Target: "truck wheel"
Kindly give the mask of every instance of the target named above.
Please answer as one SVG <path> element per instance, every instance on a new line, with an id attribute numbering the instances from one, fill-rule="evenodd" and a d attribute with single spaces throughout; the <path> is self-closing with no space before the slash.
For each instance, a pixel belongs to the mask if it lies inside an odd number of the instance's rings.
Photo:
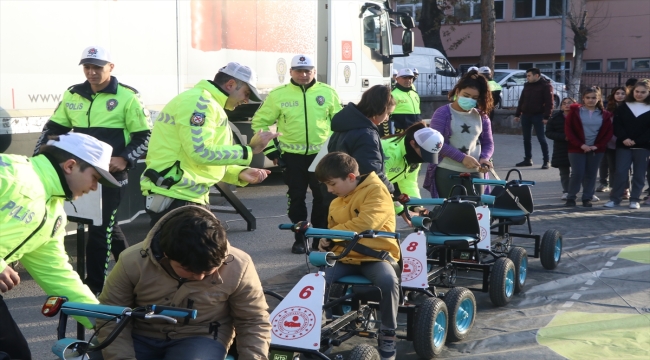
<path id="1" fill-rule="evenodd" d="M 449 315 L 447 342 L 453 342 L 460 341 L 466 338 L 466 337 L 474 325 L 476 312 L 476 301 L 474 295 L 469 289 L 462 287 L 454 287 L 444 295 L 444 301 L 447 307 Z"/>
<path id="2" fill-rule="evenodd" d="M 561 259 L 562 245 L 562 236 L 558 230 L 547 230 L 544 234 L 541 240 L 540 249 L 540 260 L 543 267 L 548 270 L 552 270 L 556 268 Z"/>
<path id="3" fill-rule="evenodd" d="M 515 293 L 520 293 L 524 288 L 527 277 L 527 253 L 525 249 L 521 247 L 512 247 L 508 254 L 508 258 L 512 260 L 514 264 L 515 270 Z"/>
<path id="4" fill-rule="evenodd" d="M 359 344 L 354 347 L 350 353 L 349 360 L 380 360 L 380 355 L 378 351 L 375 347 L 365 344 Z"/>
<path id="5" fill-rule="evenodd" d="M 508 258 L 501 257 L 497 259 L 491 270 L 489 288 L 489 293 L 492 303 L 497 306 L 504 306 L 509 303 L 514 293 L 515 283 L 515 270 L 514 263 Z"/>
<path id="6" fill-rule="evenodd" d="M 413 344 L 415 351 L 421 358 L 430 359 L 441 353 L 447 336 L 448 313 L 446 304 L 441 300 L 437 298 L 428 298 L 422 304 L 417 307 L 417 313 L 415 317 L 413 326 L 414 336 Z"/>

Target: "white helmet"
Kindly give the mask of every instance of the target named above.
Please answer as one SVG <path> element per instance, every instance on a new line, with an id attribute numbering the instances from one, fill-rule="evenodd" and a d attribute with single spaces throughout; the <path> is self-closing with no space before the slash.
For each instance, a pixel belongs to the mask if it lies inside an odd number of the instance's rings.
<path id="1" fill-rule="evenodd" d="M 398 74 L 398 70 L 397 69 L 393 69 L 393 76 L 396 76 Z"/>
<path id="2" fill-rule="evenodd" d="M 475 66 L 472 66 L 468 68 L 467 72 L 475 70 L 475 71 L 479 71 L 479 68 Z"/>
<path id="3" fill-rule="evenodd" d="M 429 127 L 426 127 L 418 130 L 414 133 L 414 138 L 421 150 L 421 156 L 424 161 L 429 163 L 436 164 L 438 163 L 438 154 L 441 150 L 444 142 L 444 138 L 440 132 Z"/>
<path id="4" fill-rule="evenodd" d="M 413 68 L 413 70 L 412 70 L 414 74 L 419 74 L 418 70 L 416 69 L 418 68 Z"/>
<path id="5" fill-rule="evenodd" d="M 491 74 L 491 69 L 487 66 L 483 66 L 478 69 L 478 72 L 481 74 Z"/>

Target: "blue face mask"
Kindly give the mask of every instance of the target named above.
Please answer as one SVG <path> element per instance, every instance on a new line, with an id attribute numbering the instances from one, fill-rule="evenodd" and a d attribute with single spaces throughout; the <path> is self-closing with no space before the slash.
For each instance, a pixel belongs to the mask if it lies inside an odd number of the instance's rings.
<path id="1" fill-rule="evenodd" d="M 478 102 L 474 99 L 460 96 L 457 100 L 459 106 L 463 109 L 467 111 L 471 110 L 472 108 L 476 107 L 477 103 Z"/>

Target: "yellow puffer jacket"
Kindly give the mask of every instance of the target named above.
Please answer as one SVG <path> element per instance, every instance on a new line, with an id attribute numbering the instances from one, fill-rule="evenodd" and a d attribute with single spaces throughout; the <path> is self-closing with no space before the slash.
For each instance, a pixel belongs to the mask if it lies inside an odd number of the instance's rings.
<path id="1" fill-rule="evenodd" d="M 359 233 L 368 230 L 376 230 L 390 232 L 395 232 L 396 227 L 395 214 L 392 198 L 386 187 L 376 174 L 372 172 L 363 179 L 351 193 L 344 197 L 338 197 L 332 201 L 329 209 L 328 222 L 328 227 L 335 230 L 354 231 Z M 397 240 L 388 238 L 362 238 L 359 243 L 378 251 L 387 250 L 397 262 L 400 256 L 400 249 Z M 340 261 L 344 263 L 358 265 L 362 262 L 373 261 L 379 261 L 379 259 L 362 255 L 353 251 L 349 255 Z M 344 245 L 335 245 L 332 251 L 336 254 L 340 254 L 344 250 Z"/>

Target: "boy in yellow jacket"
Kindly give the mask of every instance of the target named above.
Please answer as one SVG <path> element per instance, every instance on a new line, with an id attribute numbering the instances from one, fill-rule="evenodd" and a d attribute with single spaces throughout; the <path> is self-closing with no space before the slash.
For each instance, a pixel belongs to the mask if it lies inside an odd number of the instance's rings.
<path id="1" fill-rule="evenodd" d="M 362 175 L 359 174 L 358 165 L 354 158 L 342 152 L 328 153 L 318 164 L 314 173 L 319 181 L 327 185 L 327 191 L 337 196 L 330 205 L 327 224 L 330 229 L 360 232 L 371 230 L 394 232 L 396 227 L 394 208 L 392 198 L 385 185 L 374 172 Z M 386 238 L 364 238 L 357 243 L 370 251 L 362 251 L 366 253 L 385 251 L 391 255 L 385 260 L 359 253 L 354 250 L 334 266 L 326 271 L 326 280 L 329 285 L 344 276 L 360 274 L 367 278 L 382 291 L 382 299 L 380 303 L 381 320 L 379 352 L 382 360 L 392 360 L 396 358 L 396 341 L 395 330 L 397 326 L 396 320 L 399 300 L 398 270 L 397 263 L 400 257 L 400 248 L 397 240 Z M 319 250 L 330 250 L 339 255 L 345 247 L 321 238 Z"/>

